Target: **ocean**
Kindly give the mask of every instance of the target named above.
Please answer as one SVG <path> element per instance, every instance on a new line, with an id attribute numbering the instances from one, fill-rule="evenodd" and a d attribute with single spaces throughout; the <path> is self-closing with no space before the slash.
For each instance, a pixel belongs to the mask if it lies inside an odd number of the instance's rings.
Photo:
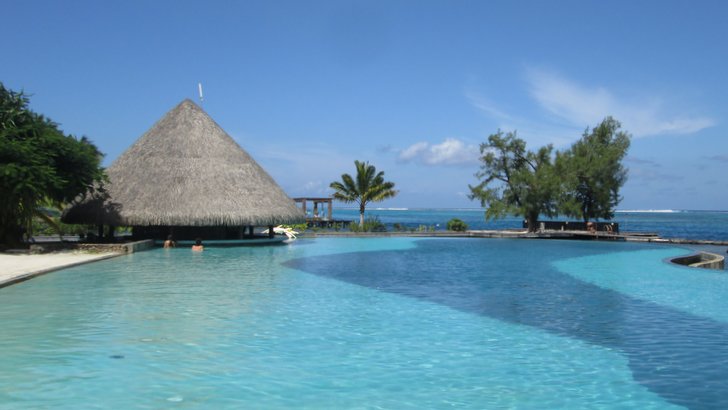
<path id="1" fill-rule="evenodd" d="M 616 212 L 613 222 L 619 223 L 620 232 L 647 232 L 656 233 L 665 238 L 677 238 L 701 240 L 728 240 L 728 211 L 653 210 L 627 210 Z M 522 228 L 523 218 L 511 217 L 486 222 L 483 209 L 466 208 L 458 209 L 440 209 L 380 208 L 372 207 L 366 210 L 366 217 L 376 217 L 387 226 L 387 230 L 392 230 L 395 224 L 399 224 L 409 229 L 416 229 L 421 226 L 425 229 L 445 230 L 448 220 L 458 217 L 468 225 L 468 229 L 479 230 L 493 230 Z M 359 216 L 358 209 L 334 207 L 333 218 L 339 220 L 358 221 Z M 556 220 L 569 220 L 566 218 L 552 218 Z"/>

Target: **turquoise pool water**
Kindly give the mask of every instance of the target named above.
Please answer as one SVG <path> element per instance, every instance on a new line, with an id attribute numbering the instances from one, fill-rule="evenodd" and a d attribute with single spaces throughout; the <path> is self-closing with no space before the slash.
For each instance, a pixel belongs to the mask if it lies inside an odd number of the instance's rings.
<path id="1" fill-rule="evenodd" d="M 208 248 L 200 254 L 184 249 L 150 251 L 60 271 L 0 290 L 0 408 L 182 408 L 635 408 L 728 408 L 728 287 L 725 273 L 671 266 L 662 259 L 688 252 L 680 248 L 621 243 L 461 239 L 369 238 L 300 240 L 289 246 L 246 248 Z"/>

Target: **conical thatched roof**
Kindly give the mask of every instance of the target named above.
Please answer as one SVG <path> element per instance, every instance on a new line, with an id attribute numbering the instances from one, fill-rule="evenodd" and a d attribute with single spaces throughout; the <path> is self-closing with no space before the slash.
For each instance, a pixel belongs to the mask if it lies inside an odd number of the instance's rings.
<path id="1" fill-rule="evenodd" d="M 72 223 L 100 223 L 131 226 L 151 225 L 164 226 L 257 226 L 304 222 L 305 218 L 302 212 L 267 173 L 216 123 L 198 106 L 190 100 L 185 100 L 168 113 L 143 135 L 107 169 L 109 180 L 107 187 L 109 197 L 100 211 L 97 201 L 86 200 L 66 210 L 63 220 Z"/>

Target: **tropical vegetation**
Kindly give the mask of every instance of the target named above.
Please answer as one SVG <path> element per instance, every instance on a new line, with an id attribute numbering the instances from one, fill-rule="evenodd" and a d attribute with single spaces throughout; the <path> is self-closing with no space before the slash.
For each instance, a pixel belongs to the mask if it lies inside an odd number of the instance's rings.
<path id="1" fill-rule="evenodd" d="M 77 138 L 63 133 L 53 121 L 28 109 L 29 99 L 24 93 L 9 90 L 0 82 L 0 245 L 6 247 L 19 246 L 32 230 L 32 220 L 36 216 L 49 220 L 43 208 L 59 208 L 79 195 L 89 192 L 106 178 L 101 164 L 102 155 L 94 144 L 85 137 Z"/>
<path id="2" fill-rule="evenodd" d="M 452 218 L 452 219 L 448 221 L 446 226 L 448 230 L 452 231 L 461 232 L 467 231 L 468 227 L 466 223 L 460 219 L 458 218 Z"/>
<path id="3" fill-rule="evenodd" d="M 349 228 L 351 232 L 357 233 L 362 232 L 386 232 L 387 230 L 385 225 L 381 222 L 379 218 L 375 216 L 376 217 L 367 217 L 363 224 L 359 224 L 353 223 L 349 224 Z"/>
<path id="4" fill-rule="evenodd" d="M 522 216 L 526 219 L 529 231 L 535 231 L 539 215 L 555 216 L 557 208 L 557 193 L 559 184 L 553 171 L 552 154 L 553 149 L 550 144 L 534 152 L 526 150 L 526 142 L 518 137 L 515 131 L 504 134 L 500 129 L 496 134 L 489 135 L 488 142 L 480 145 L 481 160 L 482 164 L 476 176 L 482 181 L 474 186 L 469 186 L 471 191 L 470 198 L 480 200 L 482 206 L 486 208 L 486 220 L 501 218 L 510 215 Z"/>
<path id="5" fill-rule="evenodd" d="M 366 207 L 370 202 L 379 202 L 396 196 L 398 192 L 394 189 L 395 185 L 393 182 L 385 181 L 383 171 L 377 172 L 376 168 L 368 163 L 356 160 L 355 162 L 356 173 L 354 178 L 348 174 L 343 174 L 340 181 L 331 182 L 330 186 L 334 191 L 333 198 L 346 203 L 356 203 L 359 205 L 360 217 L 359 225 L 364 227 L 365 219 L 364 215 Z"/>
<path id="6" fill-rule="evenodd" d="M 476 175 L 479 180 L 478 184 L 469 186 L 471 199 L 479 200 L 486 209 L 485 215 L 487 220 L 513 215 L 524 217 L 529 231 L 536 231 L 539 215 L 553 217 L 558 214 L 583 219 L 586 223 L 591 219 L 611 219 L 621 198 L 619 191 L 626 181 L 627 172 L 622 163 L 630 144 L 630 134 L 621 130 L 621 124 L 611 117 L 607 117 L 593 129 L 587 129 L 581 138 L 565 151 L 555 153 L 551 144 L 534 151 L 527 150 L 525 141 L 517 137 L 516 131 L 505 133 L 500 131 L 489 136 L 488 142 L 480 145 L 481 165 Z"/>
<path id="7" fill-rule="evenodd" d="M 608 117 L 592 130 L 587 129 L 581 138 L 567 150 L 557 155 L 556 162 L 557 174 L 561 177 L 564 195 L 559 204 L 559 212 L 564 215 L 582 219 L 585 223 L 592 219 L 612 219 L 617 205 L 622 200 L 618 192 L 627 180 L 627 171 L 622 163 L 630 144 L 630 137 L 628 133 L 620 130 L 621 124 L 612 117 Z"/>

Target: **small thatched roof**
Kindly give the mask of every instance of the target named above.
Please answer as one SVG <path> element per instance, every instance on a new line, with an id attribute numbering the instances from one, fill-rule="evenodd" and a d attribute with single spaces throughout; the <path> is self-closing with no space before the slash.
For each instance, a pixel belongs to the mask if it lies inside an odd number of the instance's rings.
<path id="1" fill-rule="evenodd" d="M 270 175 L 195 103 L 187 99 L 170 111 L 116 160 L 107 170 L 109 182 L 106 186 L 109 196 L 101 209 L 98 201 L 87 199 L 67 209 L 64 213 L 63 220 L 70 223 L 99 223 L 128 226 L 154 225 L 159 226 L 261 226 L 304 222 L 304 214 L 276 183 Z"/>

